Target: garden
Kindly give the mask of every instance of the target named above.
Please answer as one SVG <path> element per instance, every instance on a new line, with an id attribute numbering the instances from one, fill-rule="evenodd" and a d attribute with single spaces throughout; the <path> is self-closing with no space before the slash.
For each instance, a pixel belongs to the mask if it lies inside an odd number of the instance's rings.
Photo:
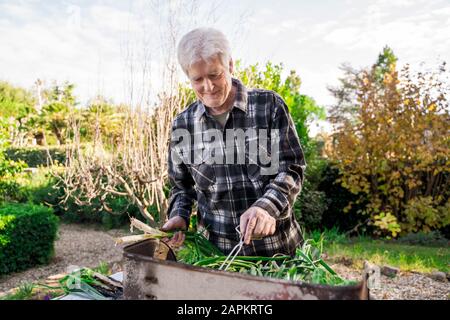
<path id="1" fill-rule="evenodd" d="M 370 66 L 358 69 L 343 64 L 340 85 L 329 88 L 337 103 L 327 110 L 315 102 L 314 98 L 301 93 L 302 80 L 294 69 L 286 74 L 283 64 L 272 63 L 245 65 L 239 62 L 235 74 L 246 86 L 274 90 L 285 100 L 304 150 L 307 166 L 305 183 L 293 207 L 295 216 L 303 231 L 305 242 L 294 257 L 280 257 L 234 260 L 229 271 L 322 284 L 344 285 L 360 280 L 365 261 L 379 266 L 382 283 L 371 289 L 372 299 L 448 299 L 450 267 L 449 135 L 448 80 L 445 62 L 427 72 L 415 72 L 408 65 L 400 70 L 396 67 L 397 58 L 389 47 L 385 47 Z M 46 86 L 38 80 L 33 91 L 0 81 L 0 293 L 1 299 L 50 299 L 67 293 L 69 289 L 61 284 L 66 281 L 70 265 L 84 268 L 81 276 L 88 284 L 97 283 L 101 276 L 121 271 L 122 252 L 115 242 L 122 237 L 138 236 L 140 232 L 129 233 L 130 222 L 147 235 L 155 233 L 156 239 L 171 235 L 157 231 L 166 220 L 170 186 L 167 175 L 167 155 L 171 124 L 173 117 L 196 98 L 187 83 L 177 83 L 160 95 L 158 105 L 149 109 L 113 103 L 106 97 L 98 96 L 86 105 L 80 103 L 73 92 L 75 85 L 67 82 Z M 225 260 L 196 229 L 194 208 L 189 238 L 177 257 L 181 262 L 217 269 Z M 328 120 L 335 127 L 332 133 L 310 137 L 309 126 L 316 119 Z"/>

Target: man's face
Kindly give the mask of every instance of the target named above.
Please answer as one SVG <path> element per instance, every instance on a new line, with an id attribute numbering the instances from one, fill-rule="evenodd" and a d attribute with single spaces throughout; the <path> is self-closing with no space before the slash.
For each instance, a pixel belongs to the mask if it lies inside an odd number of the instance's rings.
<path id="1" fill-rule="evenodd" d="M 207 61 L 200 61 L 192 65 L 188 72 L 188 76 L 191 82 L 192 87 L 198 99 L 206 106 L 213 108 L 221 107 L 226 101 L 232 86 L 231 74 L 233 70 L 233 66 L 231 61 L 229 66 L 223 66 L 221 60 L 217 56 Z"/>

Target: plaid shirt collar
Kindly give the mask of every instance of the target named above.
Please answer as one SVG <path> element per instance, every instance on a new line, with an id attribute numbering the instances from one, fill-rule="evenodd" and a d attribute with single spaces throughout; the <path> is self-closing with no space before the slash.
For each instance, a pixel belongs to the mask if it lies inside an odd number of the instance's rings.
<path id="1" fill-rule="evenodd" d="M 242 83 L 239 79 L 233 78 L 232 79 L 232 84 L 236 89 L 235 102 L 234 100 L 233 107 L 231 108 L 231 112 L 234 108 L 237 108 L 241 110 L 245 113 L 247 113 L 247 89 Z M 201 120 L 204 115 L 205 115 L 206 111 L 205 105 L 199 100 L 197 100 L 198 107 L 196 117 L 197 119 Z"/>

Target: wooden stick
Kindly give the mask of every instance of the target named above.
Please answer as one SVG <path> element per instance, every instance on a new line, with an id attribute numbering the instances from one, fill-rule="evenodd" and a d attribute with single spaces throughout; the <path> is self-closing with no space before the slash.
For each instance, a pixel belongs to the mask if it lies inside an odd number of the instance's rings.
<path id="1" fill-rule="evenodd" d="M 167 233 L 161 231 L 157 229 L 153 228 L 139 220 L 135 218 L 131 217 L 130 219 L 131 225 L 144 232 L 149 234 L 158 236 L 163 237 L 167 236 Z"/>
<path id="2" fill-rule="evenodd" d="M 136 235 L 128 236 L 117 238 L 115 239 L 116 245 L 121 244 L 126 244 L 135 242 L 147 239 L 155 239 L 155 237 L 154 235 L 146 234 L 142 234 L 140 235 Z"/>

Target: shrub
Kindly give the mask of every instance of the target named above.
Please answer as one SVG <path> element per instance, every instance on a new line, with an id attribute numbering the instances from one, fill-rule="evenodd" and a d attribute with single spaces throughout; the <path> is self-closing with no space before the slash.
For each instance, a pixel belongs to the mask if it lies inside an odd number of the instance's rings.
<path id="1" fill-rule="evenodd" d="M 48 206 L 54 208 L 54 213 L 58 216 L 62 214 L 62 209 L 59 203 L 63 195 L 63 191 L 55 186 L 56 182 L 54 177 L 48 177 L 46 181 L 39 185 L 26 188 L 24 192 L 26 196 L 27 201 L 36 204 L 40 204 Z"/>
<path id="2" fill-rule="evenodd" d="M 294 205 L 294 210 L 295 216 L 300 225 L 309 231 L 314 229 L 321 228 L 322 216 L 324 212 L 328 207 L 329 202 L 324 192 L 317 190 L 323 175 L 324 170 L 327 165 L 327 161 L 318 156 L 319 152 L 316 141 L 312 139 L 312 144 L 316 149 L 310 154 L 310 159 L 307 163 L 307 166 L 305 174 L 305 180 L 300 195 Z"/>
<path id="3" fill-rule="evenodd" d="M 43 205 L 52 208 L 55 215 L 60 217 L 65 221 L 71 223 L 93 223 L 100 224 L 108 229 L 124 226 L 129 221 L 128 214 L 133 216 L 138 214 L 137 208 L 130 204 L 126 197 L 106 197 L 105 201 L 110 209 L 109 213 L 101 204 L 98 198 L 94 199 L 91 204 L 77 204 L 73 198 L 69 198 L 66 203 L 61 203 L 65 196 L 65 192 L 54 176 L 50 173 L 49 168 L 40 167 L 34 173 L 26 172 L 22 173 L 15 178 L 16 184 L 16 188 L 14 192 L 10 191 L 13 195 L 9 200 L 15 202 L 30 203 L 38 205 Z"/>
<path id="4" fill-rule="evenodd" d="M 63 189 L 56 186 L 58 180 L 53 176 L 51 175 L 48 168 L 38 168 L 36 172 L 32 173 L 31 172 L 23 173 L 16 179 L 20 186 L 20 190 L 16 197 L 16 201 L 21 202 L 27 202 L 39 205 L 39 204 L 52 207 L 55 215 L 59 216 L 62 215 L 62 208 L 59 203 L 64 195 Z"/>
<path id="5" fill-rule="evenodd" d="M 433 200 L 431 196 L 427 197 L 419 197 L 411 199 L 405 206 L 404 213 L 404 218 L 401 224 L 402 230 L 409 232 L 416 232 L 421 231 L 428 232 L 434 229 L 445 227 L 450 224 L 450 201 L 448 200 L 444 205 L 438 206 Z"/>
<path id="6" fill-rule="evenodd" d="M 58 223 L 58 219 L 53 213 L 51 208 L 29 204 L 8 204 L 0 205 L 0 275 L 23 270 L 38 265 L 48 263 L 53 256 L 54 252 L 54 242 L 56 238 Z"/>
<path id="7" fill-rule="evenodd" d="M 300 196 L 294 205 L 294 211 L 296 218 L 300 225 L 304 226 L 307 230 L 311 230 L 316 229 L 321 227 L 322 218 L 323 214 L 328 207 L 328 201 L 324 192 L 321 191 L 311 190 L 311 187 L 307 180 L 305 183 L 302 192 Z"/>
<path id="8" fill-rule="evenodd" d="M 129 202 L 129 199 L 125 197 L 107 197 L 105 201 L 109 207 L 108 211 L 104 208 L 98 198 L 92 200 L 91 203 L 87 203 L 83 205 L 77 203 L 73 198 L 69 198 L 64 204 L 58 204 L 57 208 L 61 214 L 64 221 L 71 223 L 91 223 L 100 224 L 107 229 L 117 228 L 125 225 L 129 223 L 129 219 L 128 216 L 139 216 L 139 211 L 137 207 Z"/>
<path id="9" fill-rule="evenodd" d="M 4 201 L 8 201 L 15 200 L 15 196 L 19 193 L 19 185 L 16 181 L 16 175 L 22 172 L 26 165 L 23 161 L 18 161 L 18 162 L 6 159 L 5 160 L 4 151 L 1 149 L 3 148 L 0 144 L 0 202 Z"/>
<path id="10" fill-rule="evenodd" d="M 20 186 L 16 181 L 12 180 L 5 180 L 1 179 L 3 180 L 0 180 L 0 203 L 3 202 L 15 201 L 18 199 L 18 195 L 20 195 Z"/>
<path id="11" fill-rule="evenodd" d="M 48 154 L 46 148 L 40 147 L 28 147 L 26 148 L 8 148 L 5 152 L 6 157 L 11 160 L 17 161 L 21 160 L 25 162 L 29 167 L 48 166 L 50 162 L 48 155 L 49 152 L 52 160 L 61 164 L 65 163 L 66 157 L 66 151 L 64 147 L 49 147 Z"/>
<path id="12" fill-rule="evenodd" d="M 329 163 L 325 169 L 320 183 L 317 189 L 319 191 L 323 191 L 328 202 L 328 206 L 324 211 L 322 215 L 321 228 L 326 229 L 331 229 L 335 227 L 344 232 L 351 230 L 359 224 L 362 224 L 361 229 L 356 231 L 366 232 L 368 227 L 361 223 L 366 219 L 358 213 L 366 205 L 362 204 L 356 204 L 358 196 L 353 194 L 341 185 L 338 181 L 340 177 L 338 169 L 334 167 L 332 163 Z M 354 201 L 354 203 L 349 209 L 348 204 Z"/>

